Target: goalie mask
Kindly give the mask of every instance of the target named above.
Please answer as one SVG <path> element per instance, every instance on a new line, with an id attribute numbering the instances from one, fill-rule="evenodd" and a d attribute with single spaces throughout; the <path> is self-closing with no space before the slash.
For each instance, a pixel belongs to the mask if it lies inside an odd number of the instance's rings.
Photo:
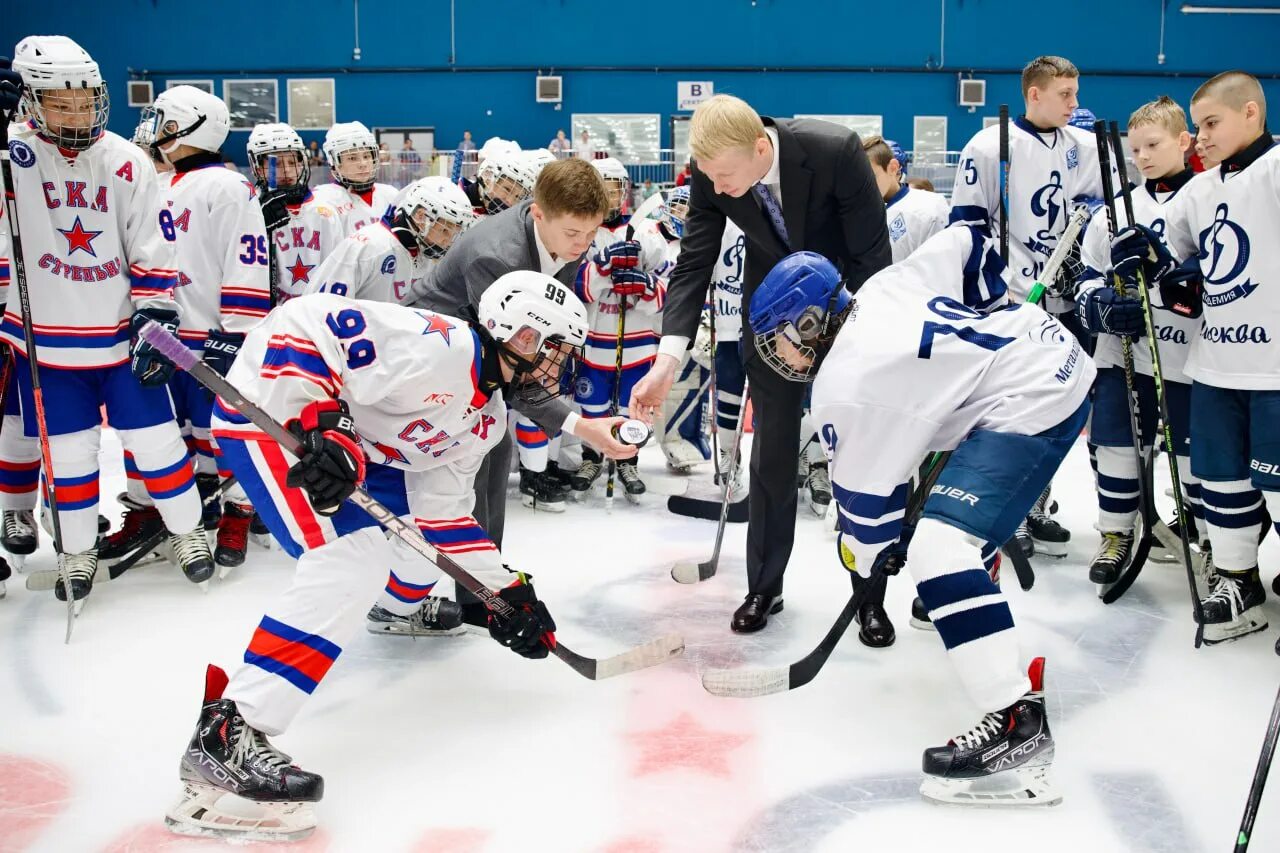
<path id="1" fill-rule="evenodd" d="M 576 295 L 553 277 L 539 272 L 525 270 L 506 273 L 486 289 L 480 299 L 478 310 L 481 332 L 499 345 L 499 356 L 515 374 L 505 390 L 509 398 L 532 404 L 544 402 L 563 393 L 570 386 L 586 340 L 587 320 L 585 308 Z"/>
<path id="2" fill-rule="evenodd" d="M 333 180 L 350 191 L 361 193 L 369 191 L 374 185 L 379 163 L 378 145 L 374 135 L 359 121 L 335 124 L 327 131 L 322 148 L 330 166 Z"/>
<path id="3" fill-rule="evenodd" d="M 191 86 L 176 86 L 161 93 L 151 107 L 145 107 L 133 141 L 150 148 L 154 159 L 164 156 L 167 161 L 178 145 L 187 145 L 213 154 L 220 150 L 226 139 L 230 129 L 228 109 L 222 99 Z"/>
<path id="4" fill-rule="evenodd" d="M 105 131 L 109 110 L 109 99 L 98 65 L 76 42 L 65 36 L 29 36 L 16 45 L 12 69 L 21 75 L 23 85 L 21 110 L 29 116 L 43 136 L 64 150 L 83 151 L 92 146 Z"/>
<path id="5" fill-rule="evenodd" d="M 669 191 L 664 202 L 661 220 L 675 237 L 682 239 L 689 205 L 690 191 L 686 185 L 673 188 Z"/>
<path id="6" fill-rule="evenodd" d="M 392 206 L 389 227 L 398 236 L 407 232 L 413 239 L 424 257 L 433 259 L 443 257 L 457 236 L 473 224 L 476 218 L 465 193 L 443 177 L 432 176 L 414 181 L 399 194 Z"/>
<path id="7" fill-rule="evenodd" d="M 247 149 L 250 162 L 259 190 L 286 189 L 289 203 L 301 203 L 308 195 L 310 173 L 305 146 L 300 136 L 289 125 L 281 123 L 257 124 L 250 134 Z"/>
<path id="8" fill-rule="evenodd" d="M 532 193 L 536 178 L 533 170 L 521 155 L 517 153 L 487 157 L 477 171 L 477 178 L 486 213 L 495 214 L 517 205 Z"/>
<path id="9" fill-rule="evenodd" d="M 593 159 L 590 164 L 597 170 L 604 182 L 610 207 L 605 217 L 605 222 L 611 222 L 616 220 L 621 216 L 621 212 L 630 191 L 631 181 L 628 172 L 621 162 L 611 156 L 601 159 Z"/>
<path id="10" fill-rule="evenodd" d="M 757 353 L 780 376 L 794 382 L 812 382 L 821 361 L 845 319 L 853 301 L 834 265 L 822 255 L 806 251 L 791 254 L 779 261 L 765 277 L 751 298 L 749 320 Z"/>

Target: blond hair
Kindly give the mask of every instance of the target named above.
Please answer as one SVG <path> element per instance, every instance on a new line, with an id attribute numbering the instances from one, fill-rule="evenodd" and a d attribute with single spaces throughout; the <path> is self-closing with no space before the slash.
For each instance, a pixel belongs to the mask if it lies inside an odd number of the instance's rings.
<path id="1" fill-rule="evenodd" d="M 1159 126 L 1175 136 L 1188 131 L 1188 125 L 1185 112 L 1180 105 L 1167 95 L 1163 95 L 1155 100 L 1144 104 L 1132 113 L 1128 121 L 1128 130 L 1146 126 Z"/>
<path id="2" fill-rule="evenodd" d="M 1024 98 L 1028 95 L 1030 88 L 1034 87 L 1042 89 L 1055 79 L 1060 78 L 1079 78 L 1079 69 L 1069 60 L 1060 56 L 1044 55 L 1034 59 L 1025 66 L 1021 75 L 1021 88 Z"/>
<path id="3" fill-rule="evenodd" d="M 698 159 L 713 158 L 730 149 L 752 148 L 757 139 L 765 136 L 764 125 L 758 113 L 746 102 L 734 96 L 719 94 L 697 105 L 689 124 L 689 147 L 694 157 Z"/>
<path id="4" fill-rule="evenodd" d="M 575 158 L 554 161 L 545 166 L 538 175 L 533 192 L 533 200 L 547 217 L 557 217 L 568 214 L 577 217 L 603 218 L 610 209 L 608 193 L 599 172 L 586 160 Z"/>
<path id="5" fill-rule="evenodd" d="M 1265 95 L 1258 79 L 1244 71 L 1228 71 L 1216 75 L 1198 88 L 1190 100 L 1193 105 L 1204 98 L 1213 98 L 1233 110 L 1242 111 L 1250 100 L 1258 104 L 1260 121 L 1264 126 L 1266 122 L 1266 104 Z"/>
<path id="6" fill-rule="evenodd" d="M 887 169 L 890 161 L 894 159 L 893 151 L 881 135 L 872 135 L 862 139 L 862 147 L 871 162 L 882 169 Z"/>

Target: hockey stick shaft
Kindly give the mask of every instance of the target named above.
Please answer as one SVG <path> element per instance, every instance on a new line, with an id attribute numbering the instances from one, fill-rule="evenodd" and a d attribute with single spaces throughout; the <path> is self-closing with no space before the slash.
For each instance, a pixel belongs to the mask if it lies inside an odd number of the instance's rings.
<path id="1" fill-rule="evenodd" d="M 267 228 L 266 235 L 268 246 L 267 259 L 268 257 L 269 295 L 270 306 L 275 307 L 279 302 L 279 267 L 273 229 Z M 269 191 L 275 191 L 277 184 L 277 155 L 268 155 L 268 169 L 267 186 Z"/>
<path id="2" fill-rule="evenodd" d="M 298 439 L 262 409 L 247 399 L 223 377 L 203 362 L 178 339 L 152 320 L 140 330 L 140 336 L 206 388 L 246 418 L 295 457 L 301 458 L 305 454 Z M 348 499 L 413 550 L 435 565 L 483 602 L 487 609 L 506 619 L 516 614 L 513 607 L 454 561 L 427 542 L 418 531 L 359 486 Z M 607 662 L 581 656 L 556 641 L 552 653 L 582 675 L 592 680 L 621 672 L 602 672 L 599 665 Z M 663 660 L 660 640 L 646 645 L 654 649 L 657 664 Z M 671 649 L 666 657 L 673 656 L 684 649 L 682 640 L 677 650 Z"/>
<path id="3" fill-rule="evenodd" d="M 1280 734 L 1280 693 L 1278 693 L 1272 710 L 1262 748 L 1252 781 L 1234 848 L 1235 853 L 1245 853 L 1249 846 L 1261 799 Z"/>
<path id="4" fill-rule="evenodd" d="M 1174 441 L 1157 337 L 1149 288 L 1144 272 L 1139 268 L 1137 275 L 1138 288 L 1143 307 L 1143 316 L 1161 426 L 1175 499 L 1184 565 L 1187 574 L 1197 628 L 1194 647 L 1199 648 L 1203 641 L 1204 621 L 1201 603 L 1196 587 L 1189 540 L 1189 526 Z M 1127 165 L 1122 149 L 1118 122 L 1112 121 L 1109 126 L 1111 140 L 1116 152 L 1116 162 L 1126 217 L 1130 225 L 1136 224 L 1131 189 L 1128 182 Z"/>
<path id="5" fill-rule="evenodd" d="M 712 574 L 716 570 L 722 546 L 727 519 L 732 482 L 740 459 L 745 414 L 749 400 L 750 388 L 745 384 L 736 424 L 734 439 L 728 464 L 728 470 L 721 473 L 721 506 L 715 543 L 711 560 Z"/>
<path id="6" fill-rule="evenodd" d="M 34 331 L 21 237 L 8 137 L 9 117 L 0 114 L 0 175 L 3 179 L 6 215 L 8 216 L 13 276 L 16 282 L 22 316 L 23 332 L 31 378 L 34 404 L 45 484 L 45 492 L 50 514 L 55 550 L 67 606 L 66 628 L 64 642 L 69 643 L 74 625 L 75 609 L 65 558 L 56 491 L 56 484 L 38 364 L 38 351 Z"/>
<path id="7" fill-rule="evenodd" d="M 619 412 L 620 391 L 623 380 L 624 340 L 625 342 L 627 300 L 627 296 L 619 296 L 618 328 L 615 361 L 615 372 L 610 404 L 610 415 L 617 416 Z M 611 509 L 614 498 L 616 469 L 617 465 L 616 460 L 610 458 L 607 463 L 606 498 L 606 506 Z"/>
<path id="8" fill-rule="evenodd" d="M 1001 259 L 1007 263 L 1009 259 L 1008 232 L 1009 188 L 1008 186 L 1010 152 L 1009 143 L 1009 108 L 1007 104 L 1001 104 L 999 108 L 999 207 L 1000 239 L 999 248 Z"/>

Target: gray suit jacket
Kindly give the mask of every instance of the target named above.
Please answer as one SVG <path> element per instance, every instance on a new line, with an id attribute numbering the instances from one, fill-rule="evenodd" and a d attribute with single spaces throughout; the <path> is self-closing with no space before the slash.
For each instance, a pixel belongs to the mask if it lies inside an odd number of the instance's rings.
<path id="1" fill-rule="evenodd" d="M 541 264 L 534 236 L 534 225 L 530 210 L 531 200 L 526 200 L 515 207 L 486 218 L 457 238 L 435 271 L 431 288 L 418 304 L 422 307 L 451 316 L 472 320 L 476 320 L 480 296 L 498 278 L 508 272 L 520 270 L 540 271 Z M 509 405 L 547 430 L 553 432 L 560 429 L 570 410 L 562 401 L 555 399 L 537 406 L 508 401 Z M 554 277 L 572 290 L 581 260 L 570 261 Z"/>
<path id="2" fill-rule="evenodd" d="M 869 277 L 892 262 L 884 206 L 867 157 L 856 134 L 840 126 L 814 119 L 777 120 L 765 117 L 764 123 L 775 128 L 779 137 L 780 183 L 784 218 L 791 246 L 782 245 L 753 191 L 738 198 L 716 193 L 712 184 L 693 160 L 689 209 L 677 264 L 667 286 L 662 333 L 694 338 L 714 266 L 719 254 L 725 220 L 732 219 L 746 234 L 746 252 L 742 314 L 745 340 L 750 341 L 749 308 L 752 294 L 769 270 L 790 252 L 808 250 L 823 254 L 837 266 L 850 289 L 855 291 Z M 755 348 L 747 344 L 743 354 L 752 358 Z"/>

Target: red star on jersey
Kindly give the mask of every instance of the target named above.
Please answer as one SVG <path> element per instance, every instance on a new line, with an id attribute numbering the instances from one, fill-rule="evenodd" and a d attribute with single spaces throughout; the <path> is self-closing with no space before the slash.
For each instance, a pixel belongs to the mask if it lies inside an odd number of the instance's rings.
<path id="1" fill-rule="evenodd" d="M 752 739 L 750 735 L 719 732 L 703 727 L 691 713 L 683 712 L 666 725 L 654 730 L 632 732 L 626 736 L 640 752 L 631 769 L 632 776 L 639 777 L 680 768 L 720 778 L 730 778 L 729 754 Z"/>
<path id="2" fill-rule="evenodd" d="M 68 257 L 76 251 L 84 251 L 92 257 L 97 257 L 92 245 L 92 240 L 98 237 L 103 231 L 91 231 L 84 228 L 79 217 L 77 216 L 71 229 L 57 229 L 68 241 Z"/>
<path id="3" fill-rule="evenodd" d="M 315 265 L 307 265 L 303 263 L 300 254 L 296 259 L 294 265 L 288 268 L 292 278 L 292 283 L 296 284 L 300 282 L 309 283 L 309 276 L 310 270 L 315 268 Z"/>
<path id="4" fill-rule="evenodd" d="M 450 334 L 454 327 L 449 322 L 439 315 L 425 311 L 423 315 L 427 323 L 426 327 L 422 333 L 424 336 L 433 333 L 439 333 L 443 337 L 447 344 L 451 343 L 450 338 Z"/>

